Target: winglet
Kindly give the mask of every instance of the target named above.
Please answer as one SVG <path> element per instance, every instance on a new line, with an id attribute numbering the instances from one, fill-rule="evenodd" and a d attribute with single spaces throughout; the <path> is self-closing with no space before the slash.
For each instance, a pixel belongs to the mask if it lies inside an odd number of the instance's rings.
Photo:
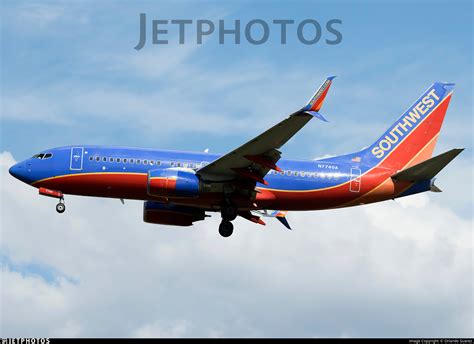
<path id="1" fill-rule="evenodd" d="M 319 88 L 310 99 L 306 106 L 302 110 L 302 111 L 310 114 L 322 120 L 328 122 L 319 112 L 323 104 L 326 97 L 328 91 L 332 83 L 332 80 L 337 76 L 331 76 L 326 79 Z"/>

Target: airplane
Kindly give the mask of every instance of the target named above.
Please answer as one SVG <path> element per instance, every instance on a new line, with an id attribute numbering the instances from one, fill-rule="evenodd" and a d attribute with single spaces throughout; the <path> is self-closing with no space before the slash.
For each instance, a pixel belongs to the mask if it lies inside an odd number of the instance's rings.
<path id="1" fill-rule="evenodd" d="M 265 225 L 262 217 L 277 218 L 286 228 L 291 229 L 286 217 L 287 211 L 306 211 L 356 206 L 403 197 L 427 191 L 441 192 L 434 182 L 435 176 L 464 149 L 453 149 L 432 158 L 433 152 L 454 88 L 454 83 L 435 82 L 371 145 L 354 153 L 314 160 L 282 160 L 280 148 L 313 118 L 328 122 L 320 111 L 335 77 L 328 77 L 313 95 L 305 106 L 258 136 L 226 154 L 220 155 L 206 152 L 192 152 L 91 145 L 77 145 L 48 149 L 12 166 L 8 172 L 17 179 L 39 189 L 39 194 L 59 199 L 56 209 L 59 214 L 65 211 L 64 194 L 116 198 L 124 203 L 124 199 L 144 200 L 143 219 L 146 223 L 180 226 L 189 226 L 208 217 L 208 212 L 220 212 L 222 220 L 219 226 L 219 235 L 229 237 L 233 232 L 233 221 L 239 216 L 255 223 Z"/>

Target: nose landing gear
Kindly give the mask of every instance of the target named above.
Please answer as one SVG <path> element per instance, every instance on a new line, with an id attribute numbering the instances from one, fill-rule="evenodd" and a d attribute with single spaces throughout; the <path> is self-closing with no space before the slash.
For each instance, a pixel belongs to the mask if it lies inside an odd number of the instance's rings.
<path id="1" fill-rule="evenodd" d="M 48 189 L 40 186 L 39 190 L 39 194 L 41 195 L 59 199 L 59 203 L 56 206 L 56 211 L 59 213 L 64 213 L 66 209 L 64 201 L 64 196 L 62 192 L 61 191 L 53 190 Z"/>
<path id="2" fill-rule="evenodd" d="M 62 197 L 59 202 L 56 206 L 56 211 L 59 213 L 64 213 L 66 209 L 64 202 L 64 200 Z"/>

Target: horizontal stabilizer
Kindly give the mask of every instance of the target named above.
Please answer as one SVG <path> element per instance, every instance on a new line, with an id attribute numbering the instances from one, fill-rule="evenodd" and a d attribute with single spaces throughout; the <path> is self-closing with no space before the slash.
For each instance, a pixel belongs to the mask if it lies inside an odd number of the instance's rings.
<path id="1" fill-rule="evenodd" d="M 448 164 L 458 155 L 465 149 L 453 149 L 447 152 L 446 152 L 422 162 L 418 164 L 401 171 L 393 175 L 392 179 L 400 181 L 405 181 L 416 182 L 424 180 L 430 180 L 435 176 Z"/>
<path id="2" fill-rule="evenodd" d="M 282 223 L 287 229 L 292 230 L 292 229 L 289 224 L 286 218 L 287 217 L 276 217 L 276 219 Z"/>
<path id="3" fill-rule="evenodd" d="M 442 192 L 442 190 L 438 187 L 435 185 L 435 177 L 431 182 L 430 187 L 430 191 L 440 193 L 438 192 Z"/>
<path id="4" fill-rule="evenodd" d="M 287 211 L 273 210 L 254 210 L 251 212 L 260 215 L 258 216 L 267 217 L 271 217 L 275 218 L 281 223 L 288 229 L 292 230 L 292 229 L 288 222 L 286 218 Z"/>

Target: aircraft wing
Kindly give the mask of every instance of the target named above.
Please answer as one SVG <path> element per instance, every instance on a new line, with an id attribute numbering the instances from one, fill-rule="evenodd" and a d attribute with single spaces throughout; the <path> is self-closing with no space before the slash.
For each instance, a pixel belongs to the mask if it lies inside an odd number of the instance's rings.
<path id="1" fill-rule="evenodd" d="M 275 164 L 280 159 L 281 153 L 278 149 L 282 146 L 292 137 L 310 120 L 314 117 L 327 121 L 318 111 L 320 110 L 334 77 L 328 77 L 311 98 L 306 106 L 292 114 L 287 118 L 248 142 L 212 162 L 198 170 L 196 173 L 206 180 L 215 181 L 223 181 L 232 180 L 238 178 L 266 184 L 264 177 L 270 169 L 281 171 Z"/>

